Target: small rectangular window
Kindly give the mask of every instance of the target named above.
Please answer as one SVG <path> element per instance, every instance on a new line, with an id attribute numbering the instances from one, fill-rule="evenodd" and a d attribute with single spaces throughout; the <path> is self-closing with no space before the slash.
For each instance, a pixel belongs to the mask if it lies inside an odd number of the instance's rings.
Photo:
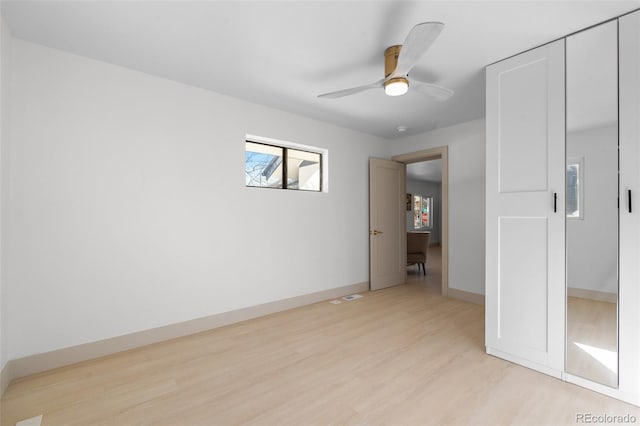
<path id="1" fill-rule="evenodd" d="M 421 195 L 414 195 L 413 200 L 414 229 L 432 228 L 432 211 L 433 197 L 425 197 Z"/>
<path id="2" fill-rule="evenodd" d="M 322 154 L 315 152 L 249 141 L 245 141 L 245 185 L 251 187 L 262 187 L 314 191 L 322 191 Z"/>

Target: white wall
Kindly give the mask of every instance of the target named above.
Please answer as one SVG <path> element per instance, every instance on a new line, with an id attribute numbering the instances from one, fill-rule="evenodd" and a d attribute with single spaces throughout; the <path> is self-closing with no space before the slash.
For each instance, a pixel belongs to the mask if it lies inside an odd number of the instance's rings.
<path id="1" fill-rule="evenodd" d="M 43 352 L 295 296 L 368 281 L 368 157 L 387 155 L 386 141 L 287 113 L 14 39 L 12 62 L 10 182 L 9 281 L 9 359 L 13 359 Z M 316 193 L 248 188 L 244 186 L 244 136 L 248 133 L 329 149 L 329 193 Z"/>
<path id="2" fill-rule="evenodd" d="M 580 157 L 584 158 L 584 214 L 582 219 L 567 219 L 567 287 L 584 289 L 617 294 L 618 210 L 617 206 L 618 188 L 618 180 L 617 169 L 618 165 L 617 126 L 609 126 L 578 132 L 568 133 L 567 138 L 567 158 Z"/>
<path id="3" fill-rule="evenodd" d="M 407 137 L 393 143 L 393 155 L 408 153 L 435 147 L 449 146 L 449 287 L 456 289 L 484 295 L 485 261 L 485 126 L 484 118 L 445 128 L 438 129 L 427 133 Z"/>
<path id="4" fill-rule="evenodd" d="M 432 228 L 431 227 L 430 242 L 431 244 L 440 242 L 441 210 L 441 183 L 437 182 L 423 181 L 411 179 L 407 179 L 406 184 L 406 192 L 414 195 L 418 194 L 420 195 L 433 197 Z M 413 227 L 413 210 L 406 211 L 406 221 L 407 231 L 415 231 Z"/>
<path id="5" fill-rule="evenodd" d="M 12 43 L 12 38 L 9 28 L 0 17 L 0 372 L 8 361 L 8 286 L 6 262 L 7 250 L 5 239 L 7 228 L 7 215 L 5 214 L 8 196 L 8 142 L 8 104 L 10 75 L 10 55 Z"/>

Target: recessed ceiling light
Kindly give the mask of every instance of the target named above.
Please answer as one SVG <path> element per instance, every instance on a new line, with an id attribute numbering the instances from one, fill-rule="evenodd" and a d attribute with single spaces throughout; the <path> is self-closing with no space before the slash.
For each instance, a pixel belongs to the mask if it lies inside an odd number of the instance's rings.
<path id="1" fill-rule="evenodd" d="M 397 131 L 400 132 L 405 132 L 408 128 L 408 127 L 401 125 L 399 126 L 397 126 Z"/>

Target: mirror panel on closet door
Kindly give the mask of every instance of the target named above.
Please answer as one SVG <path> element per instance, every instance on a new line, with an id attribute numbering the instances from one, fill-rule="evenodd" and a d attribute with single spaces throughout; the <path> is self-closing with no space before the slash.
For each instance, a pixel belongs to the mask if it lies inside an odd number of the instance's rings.
<path id="1" fill-rule="evenodd" d="M 566 215 L 567 321 L 566 372 L 612 387 L 618 386 L 618 190 L 618 94 L 617 21 L 611 21 L 568 37 L 566 48 L 567 131 L 566 146 L 567 167 L 566 172 Z"/>

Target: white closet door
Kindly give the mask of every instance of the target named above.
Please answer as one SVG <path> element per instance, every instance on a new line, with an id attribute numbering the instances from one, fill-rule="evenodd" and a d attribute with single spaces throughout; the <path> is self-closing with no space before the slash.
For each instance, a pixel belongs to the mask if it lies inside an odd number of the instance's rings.
<path id="1" fill-rule="evenodd" d="M 619 312 L 619 389 L 621 398 L 640 406 L 640 165 L 640 11 L 619 18 L 619 120 L 620 178 L 620 203 Z M 631 190 L 631 200 L 628 199 Z"/>
<path id="2" fill-rule="evenodd" d="M 564 40 L 560 40 L 518 55 L 487 67 L 486 132 L 486 348 L 489 353 L 560 378 L 564 367 L 565 295 L 565 102 Z"/>

